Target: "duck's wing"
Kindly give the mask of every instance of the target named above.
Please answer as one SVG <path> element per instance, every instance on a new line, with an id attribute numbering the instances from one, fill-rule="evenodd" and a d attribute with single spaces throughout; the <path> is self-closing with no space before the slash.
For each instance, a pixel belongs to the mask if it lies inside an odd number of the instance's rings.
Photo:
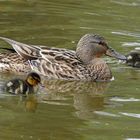
<path id="1" fill-rule="evenodd" d="M 25 59 L 29 60 L 38 59 L 36 58 L 40 57 L 40 48 L 36 46 L 29 45 L 22 43 L 19 42 L 8 38 L 2 37 L 0 37 L 0 39 L 4 40 L 5 41 L 11 45 L 12 45 L 12 46 L 18 54 L 24 58 Z"/>
<path id="2" fill-rule="evenodd" d="M 86 70 L 84 66 L 83 67 L 83 63 L 79 60 L 75 54 L 75 51 L 65 49 L 51 48 L 43 48 L 40 53 L 42 56 L 42 57 L 37 59 L 37 60 L 30 60 L 32 68 L 51 79 L 53 78 L 56 79 L 78 79 L 76 80 L 80 79 L 84 79 L 84 78 L 86 74 L 84 74 L 85 70 Z"/>
<path id="3" fill-rule="evenodd" d="M 29 64 L 26 59 L 22 58 L 24 57 L 19 57 L 19 56 L 13 48 L 6 48 L 0 47 L 0 49 L 5 50 L 1 52 L 0 53 L 0 72 L 11 72 L 18 73 L 16 72 L 21 73 L 26 73 L 30 71 L 31 69 Z M 15 42 L 13 41 L 10 42 L 10 39 L 5 38 L 1 38 L 8 41 L 6 42 L 9 42 L 12 46 L 12 42 L 14 46 Z"/>
<path id="4" fill-rule="evenodd" d="M 86 69 L 83 64 L 77 57 L 75 54 L 75 51 L 70 50 L 66 49 L 54 48 L 50 48 L 46 46 L 30 45 L 29 45 L 12 40 L 7 38 L 1 37 L 0 38 L 6 41 L 7 43 L 11 44 L 17 53 L 25 59 L 28 60 L 30 60 L 30 64 L 32 69 L 49 78 L 67 79 L 84 79 L 86 75 Z M 88 75 L 88 72 L 87 73 Z"/>
<path id="5" fill-rule="evenodd" d="M 13 52 L 8 53 L 10 52 L 2 52 L 4 53 L 0 53 L 0 72 L 11 72 L 18 73 L 16 72 L 21 73 L 26 73 L 30 71 L 31 69 L 29 64 L 24 58 L 20 57 L 19 56 L 15 51 L 15 53 Z"/>

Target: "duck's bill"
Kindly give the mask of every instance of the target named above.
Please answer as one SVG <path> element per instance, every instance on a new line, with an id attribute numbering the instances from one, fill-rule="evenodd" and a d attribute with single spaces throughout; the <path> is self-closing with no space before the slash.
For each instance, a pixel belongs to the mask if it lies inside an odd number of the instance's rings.
<path id="1" fill-rule="evenodd" d="M 111 48 L 110 50 L 110 48 L 106 51 L 106 55 L 112 57 L 116 58 L 120 60 L 126 60 L 127 59 L 126 56 L 123 55 L 117 52 Z"/>

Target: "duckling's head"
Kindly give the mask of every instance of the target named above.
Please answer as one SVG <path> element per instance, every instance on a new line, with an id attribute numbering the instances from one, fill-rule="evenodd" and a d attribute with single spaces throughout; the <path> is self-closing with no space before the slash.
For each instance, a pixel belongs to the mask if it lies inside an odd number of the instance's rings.
<path id="1" fill-rule="evenodd" d="M 77 45 L 77 48 L 76 53 L 79 58 L 86 64 L 89 64 L 94 58 L 98 58 L 102 56 L 102 55 L 106 55 L 109 56 L 114 57 L 121 60 L 126 60 L 126 57 L 125 56 L 120 54 L 110 47 L 109 48 L 108 44 L 104 38 L 99 35 L 91 34 L 87 34 L 83 36 L 79 41 Z"/>
<path id="2" fill-rule="evenodd" d="M 131 51 L 127 56 L 126 54 L 127 61 L 126 59 L 126 64 L 129 66 L 136 67 L 140 68 L 140 51 L 136 50 Z"/>
<path id="3" fill-rule="evenodd" d="M 28 74 L 26 80 L 26 81 L 29 85 L 34 86 L 38 85 L 41 81 L 41 80 L 40 76 L 36 73 L 34 72 L 32 72 Z"/>

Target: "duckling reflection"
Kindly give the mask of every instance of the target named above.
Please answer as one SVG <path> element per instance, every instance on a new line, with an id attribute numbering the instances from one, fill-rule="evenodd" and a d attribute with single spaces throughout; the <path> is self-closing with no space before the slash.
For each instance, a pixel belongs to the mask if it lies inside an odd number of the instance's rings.
<path id="1" fill-rule="evenodd" d="M 26 96 L 22 96 L 21 95 L 17 96 L 16 96 L 9 94 L 5 95 L 7 94 L 1 94 L 0 106 L 4 109 L 6 110 L 10 110 L 16 112 L 23 112 L 21 113 L 28 112 L 35 112 L 37 110 L 38 104 L 38 99 L 37 94 L 30 94 Z M 22 101 L 21 98 L 21 97 L 22 97 Z"/>
<path id="2" fill-rule="evenodd" d="M 32 72 L 28 74 L 25 80 L 21 79 L 13 79 L 7 82 L 5 85 L 4 89 L 8 92 L 14 94 L 21 94 L 26 95 L 30 93 L 34 93 L 35 91 L 35 87 L 41 82 L 41 78 L 40 77 L 37 73 L 33 72 Z"/>
<path id="3" fill-rule="evenodd" d="M 25 97 L 21 100 L 20 101 L 19 96 L 11 96 L 8 93 L 9 97 L 6 96 L 6 100 L 9 99 L 12 99 L 6 103 L 10 104 L 8 103 L 12 104 L 9 107 L 20 111 L 24 109 L 25 111 L 30 112 L 35 112 L 38 108 L 39 110 L 38 105 L 46 103 L 49 104 L 62 105 L 67 106 L 65 105 L 73 106 L 75 110 L 76 115 L 80 118 L 85 119 L 96 116 L 93 112 L 96 110 L 103 110 L 104 108 L 105 103 L 104 98 L 104 94 L 111 83 L 109 82 L 93 82 L 81 81 L 53 80 L 45 80 L 42 78 L 41 80 L 42 84 L 46 87 L 40 87 L 38 94 L 30 94 L 27 96 L 23 96 Z M 3 75 L 3 79 L 6 79 L 7 75 Z"/>
<path id="4" fill-rule="evenodd" d="M 38 104 L 38 101 L 36 96 L 30 94 L 30 96 L 29 94 L 25 100 L 25 107 L 26 111 L 33 112 L 35 112 L 37 108 Z"/>

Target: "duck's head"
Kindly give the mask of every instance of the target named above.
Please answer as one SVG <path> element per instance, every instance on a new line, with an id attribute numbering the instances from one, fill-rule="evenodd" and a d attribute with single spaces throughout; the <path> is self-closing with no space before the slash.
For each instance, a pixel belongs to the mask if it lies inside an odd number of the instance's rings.
<path id="1" fill-rule="evenodd" d="M 41 80 L 40 76 L 36 73 L 34 72 L 32 72 L 28 74 L 26 80 L 26 81 L 29 85 L 34 86 L 38 85 L 41 81 Z"/>
<path id="2" fill-rule="evenodd" d="M 110 47 L 109 47 L 107 42 L 106 42 L 104 38 L 99 35 L 91 34 L 87 34 L 83 36 L 79 41 L 77 45 L 77 48 L 76 53 L 79 58 L 86 64 L 89 64 L 94 58 L 98 58 L 104 55 L 105 55 L 116 58 L 122 60 L 126 60 L 126 57 L 124 55 L 120 54 Z"/>
<path id="3" fill-rule="evenodd" d="M 127 61 L 126 59 L 126 64 L 129 66 L 136 67 L 140 68 L 140 50 L 135 50 L 137 49 L 133 50 L 127 55 L 126 54 Z"/>

